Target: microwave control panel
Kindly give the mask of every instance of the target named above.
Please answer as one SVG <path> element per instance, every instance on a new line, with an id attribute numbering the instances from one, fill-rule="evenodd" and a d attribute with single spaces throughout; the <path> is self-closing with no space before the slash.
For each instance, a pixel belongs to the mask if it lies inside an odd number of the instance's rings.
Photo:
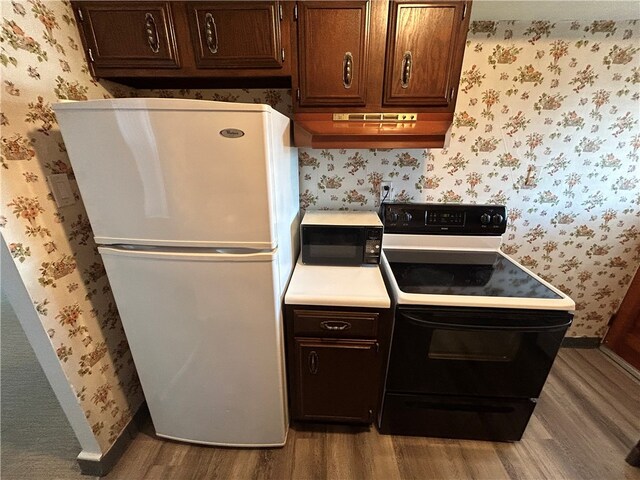
<path id="1" fill-rule="evenodd" d="M 380 262 L 380 254 L 382 247 L 382 241 L 383 229 L 378 227 L 367 229 L 365 242 L 364 263 L 376 263 L 376 264 Z"/>

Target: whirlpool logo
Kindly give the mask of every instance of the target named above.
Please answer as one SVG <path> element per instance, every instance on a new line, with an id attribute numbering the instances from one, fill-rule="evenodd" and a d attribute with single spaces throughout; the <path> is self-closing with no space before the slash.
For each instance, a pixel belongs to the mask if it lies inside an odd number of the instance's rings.
<path id="1" fill-rule="evenodd" d="M 228 138 L 239 138 L 245 135 L 244 131 L 240 130 L 241 129 L 227 128 L 229 129 L 224 129 L 219 132 L 221 136 Z"/>

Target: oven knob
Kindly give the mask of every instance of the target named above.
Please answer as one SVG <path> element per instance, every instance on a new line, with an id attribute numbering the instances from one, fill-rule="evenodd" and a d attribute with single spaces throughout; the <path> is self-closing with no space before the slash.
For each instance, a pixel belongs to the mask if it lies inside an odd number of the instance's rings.
<path id="1" fill-rule="evenodd" d="M 496 214 L 492 216 L 492 221 L 494 225 L 499 225 L 503 223 L 504 217 L 500 214 Z"/>
<path id="2" fill-rule="evenodd" d="M 404 212 L 402 216 L 404 222 L 410 222 L 412 220 L 412 216 L 411 213 L 407 212 Z"/>
<path id="3" fill-rule="evenodd" d="M 396 223 L 398 220 L 399 216 L 397 212 L 393 211 L 389 211 L 388 213 L 387 211 L 386 217 L 387 221 L 391 223 Z"/>
<path id="4" fill-rule="evenodd" d="M 486 225 L 488 225 L 491 221 L 491 216 L 487 213 L 483 213 L 485 214 L 481 215 L 480 220 L 481 224 Z"/>

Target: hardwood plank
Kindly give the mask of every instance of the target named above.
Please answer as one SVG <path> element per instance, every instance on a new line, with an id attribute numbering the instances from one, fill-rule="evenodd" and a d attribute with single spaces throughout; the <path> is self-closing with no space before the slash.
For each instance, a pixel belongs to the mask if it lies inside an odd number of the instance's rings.
<path id="1" fill-rule="evenodd" d="M 149 470 L 153 467 L 156 456 L 167 442 L 155 437 L 152 423 L 150 420 L 143 430 L 139 432 L 123 455 L 118 463 L 109 474 L 109 478 L 137 478 L 144 478 Z"/>
<path id="2" fill-rule="evenodd" d="M 436 439 L 421 437 L 413 437 L 393 436 L 393 444 L 401 479 L 446 478 L 467 478 L 471 474 L 462 453 L 460 442 L 456 440 Z"/>
<path id="3" fill-rule="evenodd" d="M 372 474 L 369 478 L 372 480 L 401 480 L 400 470 L 395 459 L 393 444 L 393 437 L 388 435 L 379 435 L 375 427 L 371 427 L 363 436 L 363 442 L 360 448 L 369 453 L 368 461 L 371 463 Z"/>
<path id="4" fill-rule="evenodd" d="M 490 442 L 466 441 L 460 441 L 462 449 L 462 456 L 471 473 L 471 478 L 478 479 L 485 479 L 489 480 L 499 478 L 511 478 L 505 469 L 503 463 L 501 462 L 494 445 Z"/>
<path id="5" fill-rule="evenodd" d="M 582 479 L 617 479 L 640 480 L 640 470 L 627 464 L 623 459 L 640 437 L 640 382 L 597 350 L 572 349 L 564 348 L 559 354 L 522 441 L 513 443 L 486 442 L 402 436 L 380 435 L 375 428 L 314 424 L 293 424 L 286 445 L 280 449 L 239 449 L 207 447 L 170 442 L 154 437 L 151 423 L 135 438 L 119 463 L 105 479 L 275 479 L 369 479 L 378 480 L 421 479 Z"/>
<path id="6" fill-rule="evenodd" d="M 296 435 L 296 439 L 294 443 L 294 461 L 291 478 L 320 479 L 328 478 L 325 459 L 326 427 L 315 425 L 306 426 L 301 424 L 295 424 Z"/>

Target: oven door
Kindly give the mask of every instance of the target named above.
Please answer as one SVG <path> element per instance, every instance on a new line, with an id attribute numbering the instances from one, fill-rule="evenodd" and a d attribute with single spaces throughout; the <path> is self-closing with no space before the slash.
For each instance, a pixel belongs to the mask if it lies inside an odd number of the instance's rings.
<path id="1" fill-rule="evenodd" d="M 359 226 L 350 227 L 346 226 L 313 226 L 302 226 L 301 231 L 302 237 L 301 241 L 302 259 L 303 264 L 324 265 L 358 265 L 363 264 L 366 239 L 365 238 L 366 228 Z"/>
<path id="2" fill-rule="evenodd" d="M 425 307 L 419 309 L 398 307 L 396 313 L 386 390 L 394 393 L 435 394 L 504 397 L 537 398 L 540 393 L 572 317 L 568 312 L 492 309 L 468 309 Z"/>

